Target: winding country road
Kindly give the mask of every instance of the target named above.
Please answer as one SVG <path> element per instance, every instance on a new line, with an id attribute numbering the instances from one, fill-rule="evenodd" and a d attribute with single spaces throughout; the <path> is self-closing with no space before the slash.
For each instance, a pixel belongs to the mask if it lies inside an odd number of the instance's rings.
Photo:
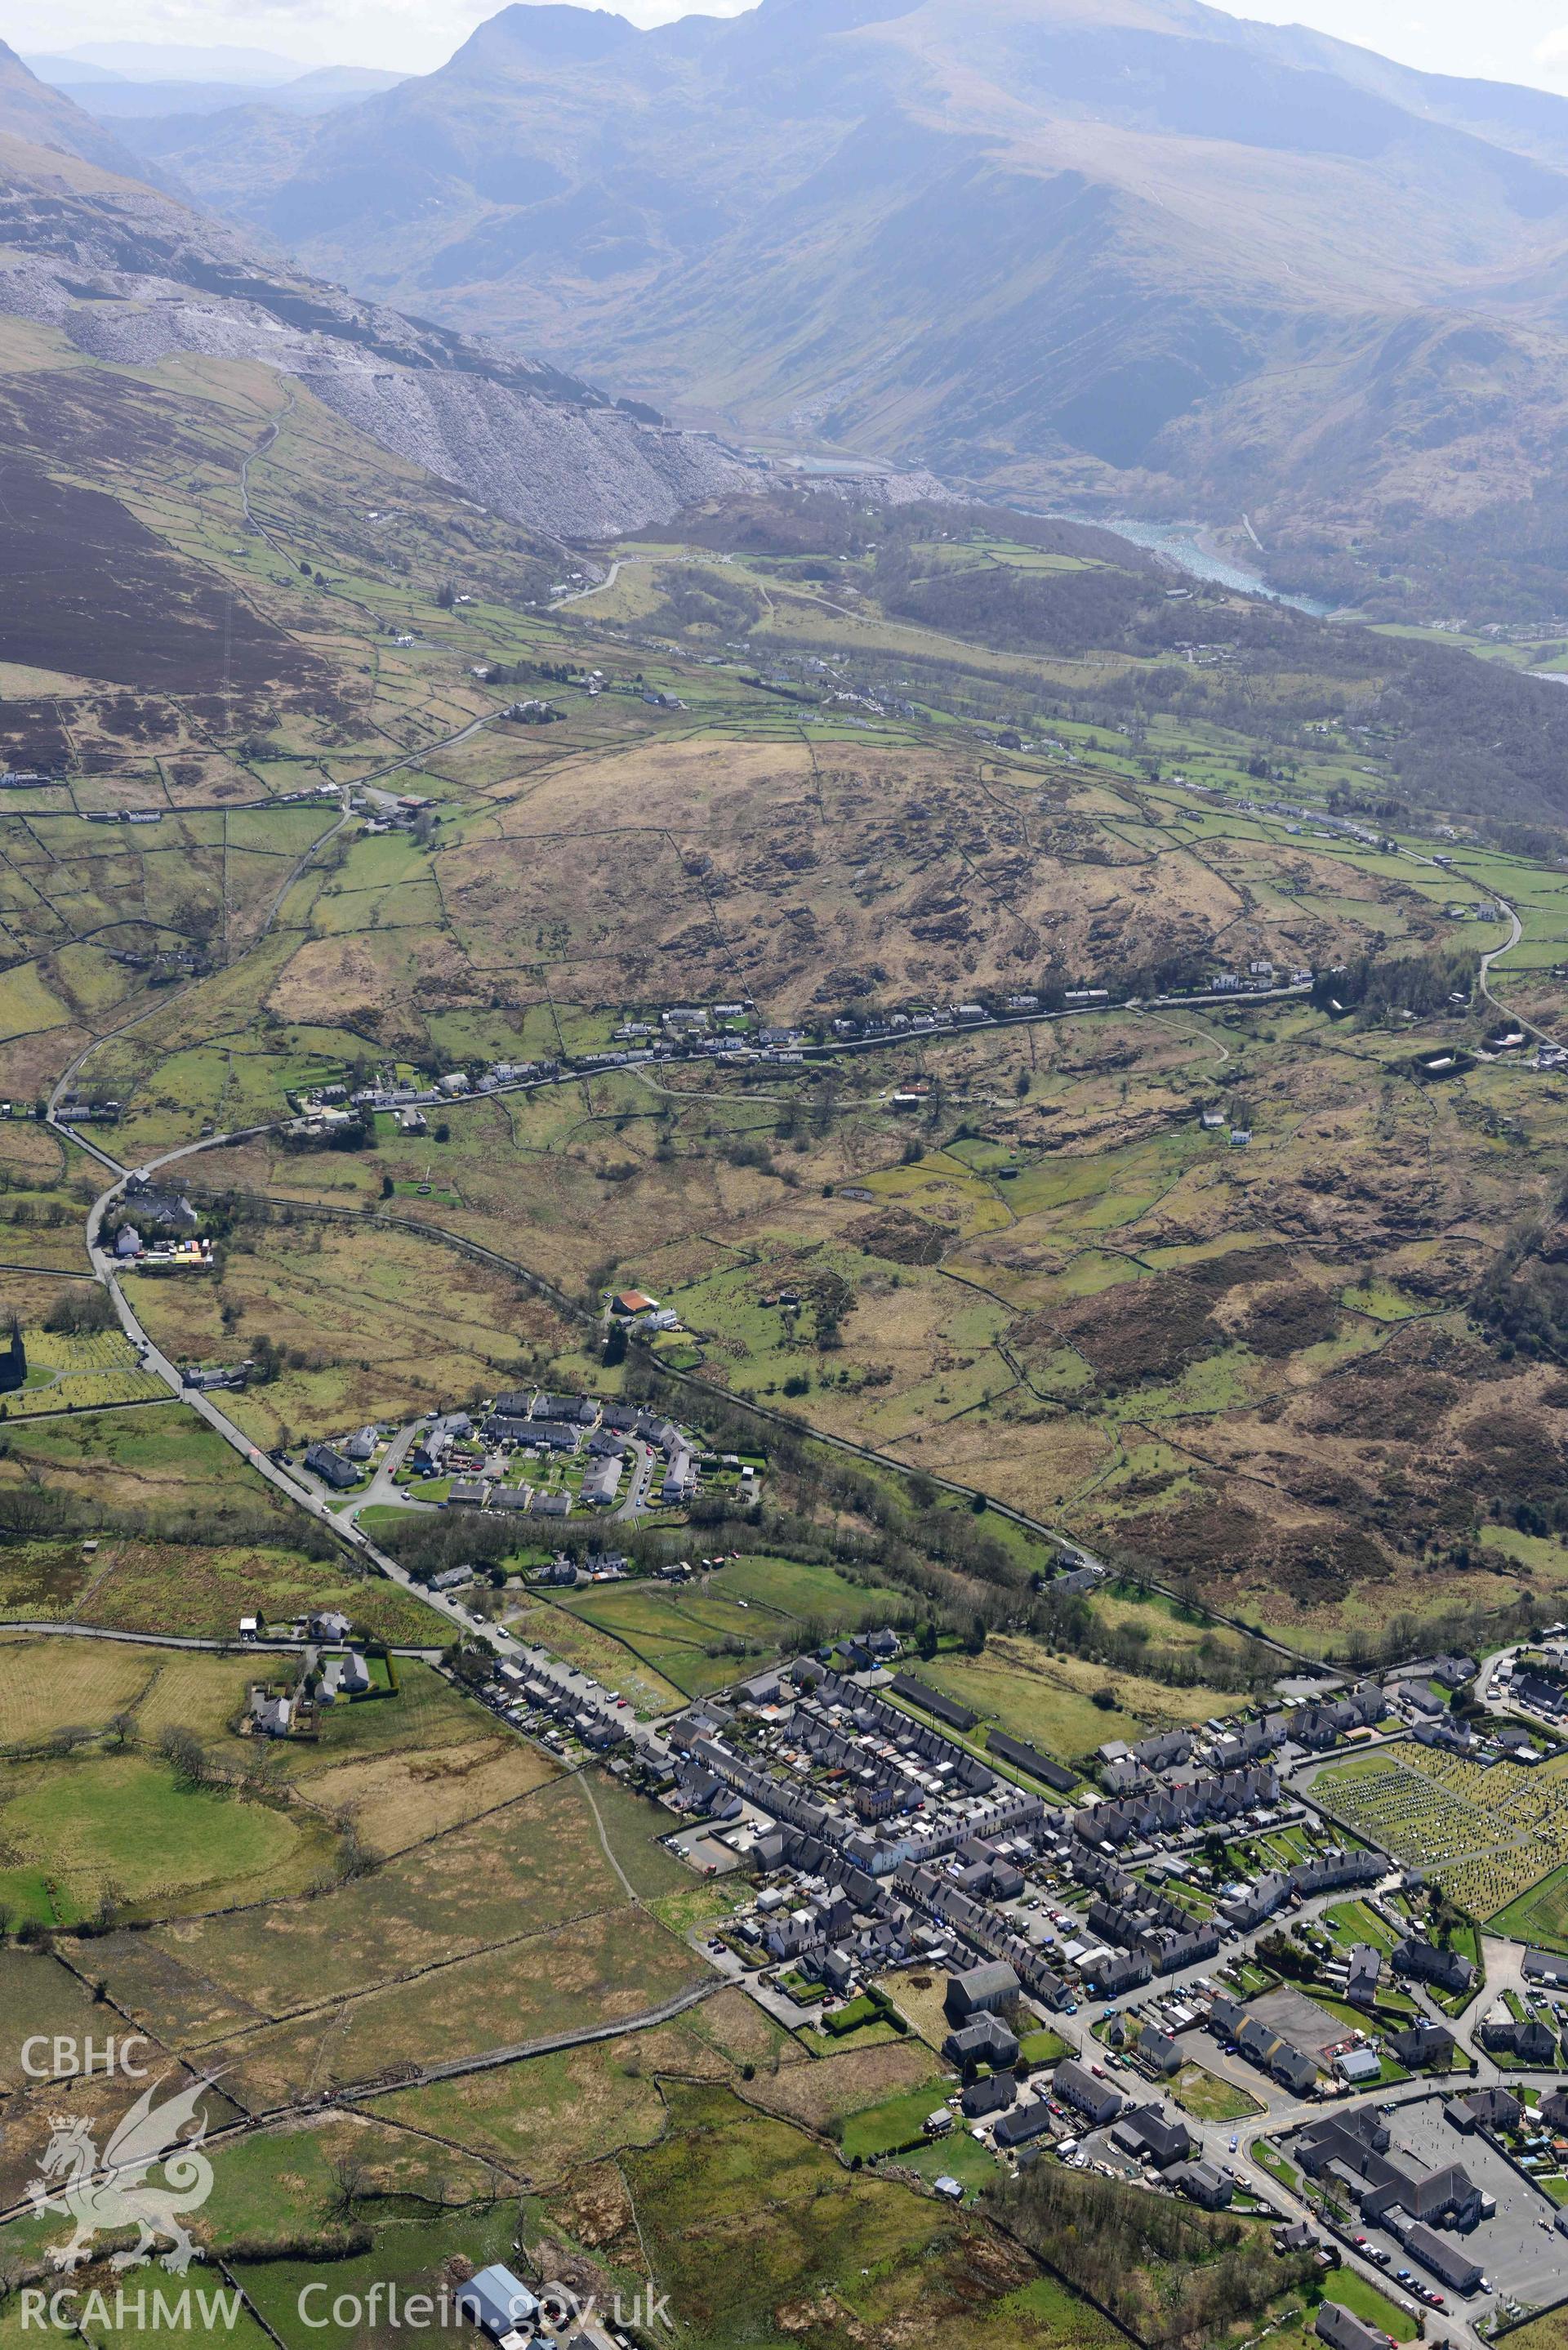
<path id="1" fill-rule="evenodd" d="M 610 590 L 616 584 L 622 571 L 632 565 L 670 567 L 693 564 L 728 565 L 735 559 L 732 555 L 722 553 L 696 556 L 673 554 L 669 555 L 618 556 L 612 559 L 604 577 L 583 588 L 571 590 L 556 598 L 548 608 L 553 612 Z"/>
<path id="2" fill-rule="evenodd" d="M 254 1638 L 213 1638 L 127 1630 L 58 1619 L 5 1618 L 5 1631 L 48 1637 L 80 1638 L 135 1646 L 221 1654 L 293 1653 L 322 1646 L 320 1641 L 305 1637 L 264 1636 Z M 389 1645 L 390 1654 L 427 1661 L 440 1660 L 441 1649 L 429 1647 Z"/>
<path id="3" fill-rule="evenodd" d="M 284 425 L 296 410 L 296 393 L 290 388 L 286 405 L 267 425 L 256 447 L 247 454 L 241 464 L 239 481 L 244 520 L 248 527 L 277 551 L 276 543 L 254 514 L 250 501 L 249 485 L 251 467 L 273 451 Z"/>
<path id="4" fill-rule="evenodd" d="M 94 1274 L 107 1286 L 122 1328 L 142 1355 L 144 1367 L 153 1370 L 275 1487 L 386 1574 L 433 1606 L 440 1597 L 411 1585 L 409 1577 L 366 1534 L 269 1458 L 202 1392 L 188 1388 L 138 1321 L 119 1284 L 115 1263 L 99 1242 L 103 1222 L 133 1171 L 68 1128 L 57 1129 L 72 1136 L 117 1177 L 88 1211 L 86 1234 Z M 438 1226 L 402 1217 L 377 1217 L 317 1203 L 301 1211 L 358 1224 L 386 1223 L 438 1245 L 446 1246 L 522 1282 L 572 1320 L 585 1319 L 585 1309 L 524 1263 Z M 871 1466 L 908 1475 L 909 1465 L 896 1456 L 812 1425 L 753 1398 L 743 1407 L 753 1419 Z M 1012 1505 L 986 1495 L 987 1505 L 996 1515 L 1055 1548 L 1077 1565 L 1106 1565 L 1081 1542 Z M 275 1132 L 282 1120 L 191 1141 L 146 1162 L 134 1172 L 149 1177 L 190 1158 Z M 1322 1670 L 1316 1660 L 1299 1654 L 1280 1638 L 1210 1607 L 1213 1622 L 1245 1634 L 1289 1664 Z M 663 1377 L 694 1395 L 733 1406 L 734 1399 L 697 1374 L 660 1365 Z M 923 1471 L 932 1486 L 972 1504 L 977 1490 L 932 1470 Z M 441 1611 L 466 1632 L 473 1627 L 458 1602 L 441 1601 Z M 507 1637 L 493 1627 L 490 1633 L 503 1654 L 523 1653 L 505 1645 Z M 543 1085 L 581 1082 L 578 1073 L 565 1073 Z M 453 1110 L 492 1097 L 476 1096 L 453 1101 Z"/>
<path id="5" fill-rule="evenodd" d="M 583 1703 L 608 1711 L 609 1693 L 546 1651 L 520 1640 L 491 1619 L 478 1624 L 461 1599 L 425 1586 L 359 1527 L 257 1445 L 205 1391 L 186 1387 L 179 1368 L 164 1355 L 140 1324 L 119 1281 L 115 1262 L 102 1243 L 101 1233 L 109 1213 L 122 1195 L 131 1171 L 117 1166 L 116 1180 L 92 1202 L 85 1234 L 94 1274 L 106 1287 L 121 1328 L 140 1357 L 143 1368 L 152 1372 L 243 1459 L 247 1467 L 378 1572 L 452 1626 L 454 1635 L 471 1637 L 480 1630 L 497 1657 L 558 1681 L 565 1675 Z M 239 1143 L 273 1129 L 263 1126 L 197 1140 L 147 1161 L 136 1173 L 153 1176 L 192 1156 Z M 106 1164 L 118 1165 L 99 1151 Z"/>
<path id="6" fill-rule="evenodd" d="M 1499 1013 L 1543 1043 L 1564 1049 L 1563 1040 L 1554 1035 L 1505 1003 L 1493 993 L 1490 984 L 1492 964 L 1517 946 L 1522 934 L 1522 923 L 1515 907 L 1493 892 L 1496 901 L 1508 915 L 1511 933 L 1506 941 L 1482 954 L 1479 960 L 1478 992 Z"/>

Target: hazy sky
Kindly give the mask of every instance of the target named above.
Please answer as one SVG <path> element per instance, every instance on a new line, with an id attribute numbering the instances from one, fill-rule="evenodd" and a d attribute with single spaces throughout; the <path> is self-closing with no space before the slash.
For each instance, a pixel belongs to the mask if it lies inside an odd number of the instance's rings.
<path id="1" fill-rule="evenodd" d="M 306 66 L 332 62 L 381 65 L 415 72 L 432 69 L 483 17 L 494 13 L 501 0 L 10 0 L 0 17 L 0 32 L 23 50 L 57 50 L 96 40 L 142 38 L 196 43 L 230 42 L 282 51 Z M 1568 0 L 1251 0 L 1232 12 L 1278 22 L 1300 21 L 1429 70 L 1526 82 L 1568 94 Z M 688 13 L 681 0 L 620 0 L 619 12 L 644 25 Z M 701 14 L 738 14 L 745 0 L 704 0 Z"/>

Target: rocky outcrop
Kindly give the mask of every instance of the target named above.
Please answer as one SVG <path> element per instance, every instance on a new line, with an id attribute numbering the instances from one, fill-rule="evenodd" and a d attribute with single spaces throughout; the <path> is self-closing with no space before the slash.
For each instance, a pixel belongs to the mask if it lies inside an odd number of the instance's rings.
<path id="1" fill-rule="evenodd" d="M 610 396 L 550 366 L 493 350 L 476 340 L 359 298 L 260 256 L 234 232 L 155 192 L 3 137 L 6 172 L 0 195 L 0 311 L 57 328 L 80 350 L 106 362 L 145 367 L 179 352 L 257 361 L 300 380 L 317 400 L 382 447 L 447 482 L 470 499 L 530 529 L 571 541 L 609 538 L 670 518 L 696 501 L 756 488 L 765 480 L 799 481 L 705 434 L 675 429 L 650 409 Z M 943 494 L 929 474 L 831 476 L 815 486 L 890 503 Z"/>
<path id="2" fill-rule="evenodd" d="M 322 402 L 384 448 L 441 477 L 474 501 L 527 527 L 566 540 L 608 537 L 670 518 L 690 502 L 756 484 L 758 466 L 710 437 L 673 430 L 653 412 L 623 403 L 553 369 L 487 351 L 479 344 L 264 263 L 235 237 L 151 192 L 77 172 L 64 178 L 48 156 L 35 152 L 35 170 L 11 178 L 0 203 L 0 310 L 58 328 L 78 348 L 107 362 L 146 366 L 178 352 L 259 361 L 301 381 Z"/>
<path id="3" fill-rule="evenodd" d="M 322 401 L 378 442 L 475 494 L 500 512 L 561 537 L 610 538 L 653 521 L 666 521 L 692 502 L 755 483 L 755 470 L 714 440 L 639 421 L 615 407 L 574 406 L 549 401 L 474 377 L 387 371 L 341 364 L 308 372 L 307 386 Z"/>

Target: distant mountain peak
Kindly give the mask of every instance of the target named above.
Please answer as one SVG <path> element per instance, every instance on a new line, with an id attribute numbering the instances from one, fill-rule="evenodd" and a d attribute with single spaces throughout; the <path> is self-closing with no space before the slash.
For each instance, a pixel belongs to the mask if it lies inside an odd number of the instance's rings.
<path id="1" fill-rule="evenodd" d="M 259 88 L 286 83 L 306 69 L 302 62 L 274 52 L 231 44 L 196 45 L 135 40 L 86 43 L 56 57 L 55 63 L 101 68 L 123 78 L 160 82 L 184 79 L 248 83 Z"/>
<path id="2" fill-rule="evenodd" d="M 449 66 L 309 125 L 223 118 L 209 130 L 148 124 L 145 149 L 225 215 L 278 239 L 321 276 L 520 348 L 730 434 L 829 455 L 888 459 L 1017 503 L 1251 519 L 1268 543 L 1338 544 L 1351 595 L 1366 569 L 1409 579 L 1455 526 L 1518 539 L 1521 504 L 1552 494 L 1568 432 L 1568 103 L 1540 94 L 1440 79 L 1295 29 L 1251 22 L 1199 0 L 763 0 L 740 16 L 688 17 L 643 32 L 604 7 L 510 5 L 478 29 Z"/>
<path id="3" fill-rule="evenodd" d="M 565 5 L 563 0 L 516 0 L 480 26 L 452 59 L 452 67 L 481 60 L 501 49 L 525 51 L 539 61 L 566 65 L 590 63 L 639 42 L 646 36 L 625 17 L 608 10 Z"/>

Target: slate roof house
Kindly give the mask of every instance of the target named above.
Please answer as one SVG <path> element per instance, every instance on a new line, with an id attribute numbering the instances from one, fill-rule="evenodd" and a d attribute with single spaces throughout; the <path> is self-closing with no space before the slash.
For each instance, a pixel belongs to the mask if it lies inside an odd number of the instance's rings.
<path id="1" fill-rule="evenodd" d="M 559 1396 L 541 1392 L 533 1399 L 529 1415 L 538 1420 L 574 1422 L 580 1426 L 591 1426 L 597 1420 L 599 1408 L 590 1399 L 579 1397 Z"/>
<path id="2" fill-rule="evenodd" d="M 956 2023 L 984 2011 L 992 2011 L 1019 1995 L 1020 1981 L 1012 1967 L 1005 1961 L 991 1960 L 950 1977 L 944 1999 L 945 2013 Z"/>
<path id="3" fill-rule="evenodd" d="M 254 1731 L 271 1737 L 283 1737 L 288 1734 L 292 1721 L 293 1708 L 291 1700 L 286 1696 L 271 1697 L 258 1686 L 252 1690 L 250 1697 L 251 1717 Z"/>
<path id="4" fill-rule="evenodd" d="M 1339 2303 L 1327 2301 L 1320 2308 L 1314 2323 L 1314 2333 L 1333 2350 L 1387 2350 L 1388 2336 L 1366 2323 Z"/>
<path id="5" fill-rule="evenodd" d="M 154 1229 L 189 1235 L 197 1230 L 201 1218 L 187 1196 L 170 1187 L 131 1181 L 125 1189 L 126 1207 L 145 1224 Z"/>
<path id="6" fill-rule="evenodd" d="M 1453 2033 L 1444 2026 L 1432 2022 L 1421 2022 L 1408 2029 L 1388 2033 L 1386 2043 L 1387 2048 L 1400 2064 L 1411 2072 L 1445 2064 L 1456 2044 Z"/>
<path id="7" fill-rule="evenodd" d="M 1372 1945 L 1356 1943 L 1349 1951 L 1346 1995 L 1351 2003 L 1368 2008 L 1376 2002 L 1382 1969 L 1381 1953 Z"/>
<path id="8" fill-rule="evenodd" d="M 1216 1999 L 1211 2011 L 1211 2023 L 1231 2032 L 1237 2048 L 1246 2058 L 1284 2085 L 1303 2095 L 1314 2085 L 1318 2071 L 1313 2060 L 1259 2018 L 1243 2010 L 1239 2011 L 1240 2021 L 1233 2025 L 1221 2023 L 1218 2013 L 1222 2002 Z M 1237 2003 L 1227 2001 L 1223 2004 L 1229 2009 Z"/>
<path id="9" fill-rule="evenodd" d="M 1205 2160 L 1193 2160 L 1177 2167 L 1167 2173 L 1168 2179 L 1191 2199 L 1206 2209 L 1217 2210 L 1231 2202 L 1234 2190 L 1232 2181 L 1214 2165 Z"/>
<path id="10" fill-rule="evenodd" d="M 1125 2102 L 1118 2091 L 1096 2079 L 1088 2068 L 1075 2059 L 1069 2058 L 1057 2064 L 1051 2083 L 1056 2098 L 1085 2116 L 1093 2126 L 1101 2126 L 1117 2116 Z"/>
<path id="11" fill-rule="evenodd" d="M 608 1507 L 618 1498 L 624 1467 L 619 1458 L 606 1458 L 599 1461 L 585 1475 L 581 1489 L 581 1499 L 586 1507 Z"/>
<path id="12" fill-rule="evenodd" d="M 990 2074 L 972 2083 L 962 2092 L 960 2101 L 961 2110 L 966 2118 L 973 2120 L 1003 2111 L 1012 2105 L 1016 2093 L 1016 2084 L 1011 2073 L 1003 2072 Z"/>
<path id="13" fill-rule="evenodd" d="M 1196 2144 L 1185 2120 L 1170 2114 L 1157 2101 L 1146 2106 L 1127 2108 L 1116 2122 L 1115 2136 L 1118 2143 L 1162 2169 L 1176 2162 L 1187 2160 Z"/>
<path id="14" fill-rule="evenodd" d="M 534 1441 L 534 1431 L 526 1419 L 493 1411 L 484 1421 L 484 1433 L 491 1442 L 500 1444 L 523 1444 Z"/>
<path id="15" fill-rule="evenodd" d="M 1408 1936 L 1395 1945 L 1391 1963 L 1396 1973 L 1452 1991 L 1469 1990 L 1474 1974 L 1473 1963 L 1456 1951 L 1431 1943 L 1417 1936 Z"/>
<path id="16" fill-rule="evenodd" d="M 1050 2131 L 1053 2119 L 1049 2105 L 1043 2097 L 1016 2106 L 1002 2114 L 996 2124 L 993 2135 L 997 2146 L 1007 2148 L 1023 2144 Z"/>
<path id="17" fill-rule="evenodd" d="M 362 1657 L 350 1650 L 346 1656 L 327 1658 L 321 1668 L 317 1690 L 319 1701 L 330 1703 L 339 1697 L 350 1699 L 368 1694 L 372 1687 L 371 1677 Z"/>
<path id="18" fill-rule="evenodd" d="M 982 2063 L 998 2069 L 1013 2064 L 1019 2054 L 1019 2043 L 1015 2034 L 992 2013 L 980 2012 L 974 2021 L 950 2032 L 942 2046 L 943 2058 L 962 2067 Z"/>
<path id="19" fill-rule="evenodd" d="M 565 1453 L 576 1453 L 582 1440 L 582 1430 L 575 1423 L 551 1419 L 535 1419 L 527 1422 L 522 1441 Z"/>
<path id="20" fill-rule="evenodd" d="M 1355 1730 L 1373 1726 L 1381 1718 L 1386 1706 L 1383 1692 L 1377 1683 L 1367 1681 L 1335 1700 L 1303 1706 L 1292 1719 L 1290 1733 L 1295 1742 L 1314 1752 L 1332 1748 Z"/>
<path id="21" fill-rule="evenodd" d="M 325 1442 L 317 1442 L 308 1447 L 304 1457 L 306 1468 L 336 1490 L 344 1490 L 358 1482 L 360 1471 L 355 1464 Z"/>
<path id="22" fill-rule="evenodd" d="M 1538 2066 L 1555 2064 L 1559 2046 L 1554 2033 L 1536 2019 L 1519 2021 L 1506 2015 L 1484 2020 L 1477 2034 L 1483 2047 L 1494 2054 L 1506 2054 L 1524 2064 Z"/>
<path id="23" fill-rule="evenodd" d="M 1179 2070 L 1182 2059 L 1178 2043 L 1169 2035 L 1151 2025 L 1145 2025 L 1138 2036 L 1136 2052 L 1139 2061 L 1158 2074 L 1168 2077 Z"/>

